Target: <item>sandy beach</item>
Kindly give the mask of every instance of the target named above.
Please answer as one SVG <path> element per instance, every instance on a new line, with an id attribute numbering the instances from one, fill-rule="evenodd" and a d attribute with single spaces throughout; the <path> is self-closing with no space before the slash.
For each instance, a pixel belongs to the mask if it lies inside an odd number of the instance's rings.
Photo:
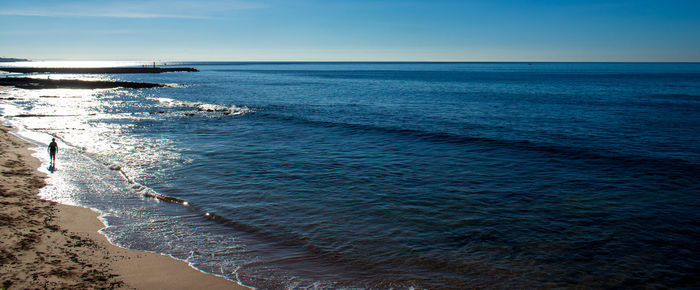
<path id="1" fill-rule="evenodd" d="M 167 256 L 147 252 L 128 250 L 110 244 L 105 237 L 97 231 L 105 226 L 97 219 L 98 214 L 90 209 L 63 205 L 41 199 L 36 195 L 44 185 L 45 175 L 36 170 L 41 166 L 40 161 L 33 157 L 29 148 L 33 145 L 11 134 L 8 128 L 0 126 L 0 212 L 0 289 L 55 288 L 87 289 L 96 288 L 152 289 L 249 289 L 232 281 L 195 270 L 186 263 Z"/>

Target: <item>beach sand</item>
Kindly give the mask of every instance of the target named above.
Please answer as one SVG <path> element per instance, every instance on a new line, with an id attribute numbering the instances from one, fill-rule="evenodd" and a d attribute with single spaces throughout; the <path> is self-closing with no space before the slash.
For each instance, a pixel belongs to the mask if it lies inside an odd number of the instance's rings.
<path id="1" fill-rule="evenodd" d="M 97 219 L 98 213 L 85 208 L 63 205 L 40 199 L 37 195 L 44 182 L 45 175 L 37 170 L 41 165 L 39 160 L 31 156 L 29 148 L 33 145 L 9 133 L 9 128 L 0 125 L 0 289 L 55 288 L 87 289 L 98 288 L 153 289 L 249 289 L 232 281 L 195 270 L 185 262 L 160 254 L 124 249 L 111 244 L 97 231 L 105 226 Z"/>

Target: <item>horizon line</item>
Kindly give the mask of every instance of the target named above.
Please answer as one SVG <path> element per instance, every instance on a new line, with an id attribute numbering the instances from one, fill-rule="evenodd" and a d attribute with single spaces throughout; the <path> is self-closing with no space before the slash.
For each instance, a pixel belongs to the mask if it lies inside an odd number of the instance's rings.
<path id="1" fill-rule="evenodd" d="M 684 61 L 648 60 L 641 61 L 637 60 L 627 61 L 612 61 L 598 60 L 594 61 L 576 60 L 185 60 L 179 60 L 175 59 L 167 60 L 147 60 L 125 59 L 120 60 L 112 59 L 60 59 L 29 59 L 18 61 L 7 61 L 10 62 L 32 62 L 55 61 L 78 62 L 145 62 L 150 63 L 154 62 L 159 63 L 171 62 L 218 63 L 225 62 L 256 63 L 700 63 L 700 60 Z M 24 59 L 22 58 L 1 56 L 0 59 Z"/>

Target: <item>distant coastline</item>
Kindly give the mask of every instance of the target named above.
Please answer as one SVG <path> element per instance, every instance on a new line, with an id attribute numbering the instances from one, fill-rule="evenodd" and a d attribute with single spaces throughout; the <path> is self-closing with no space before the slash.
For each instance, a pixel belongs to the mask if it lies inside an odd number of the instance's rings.
<path id="1" fill-rule="evenodd" d="M 0 57 L 0 62 L 14 62 L 29 61 L 28 59 L 14 58 L 8 58 Z"/>
<path id="2" fill-rule="evenodd" d="M 0 67 L 0 71 L 4 71 L 14 73 L 51 73 L 74 74 L 117 74 L 140 73 L 153 73 L 176 72 L 198 72 L 198 70 L 190 67 L 170 67 L 166 68 L 151 66 L 145 67 L 107 67 L 87 68 L 43 67 Z"/>

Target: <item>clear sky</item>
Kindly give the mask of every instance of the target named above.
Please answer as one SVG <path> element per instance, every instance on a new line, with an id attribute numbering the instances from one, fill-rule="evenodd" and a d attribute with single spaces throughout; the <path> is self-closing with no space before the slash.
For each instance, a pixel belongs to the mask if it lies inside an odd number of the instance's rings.
<path id="1" fill-rule="evenodd" d="M 37 60 L 56 59 L 97 60 L 220 60 L 399 61 L 700 61 L 700 0 L 607 0 L 532 1 L 500 0 L 485 1 L 467 0 L 220 0 L 183 1 L 179 0 L 141 0 L 113 1 L 91 0 L 0 0 L 0 56 L 29 58 Z"/>

